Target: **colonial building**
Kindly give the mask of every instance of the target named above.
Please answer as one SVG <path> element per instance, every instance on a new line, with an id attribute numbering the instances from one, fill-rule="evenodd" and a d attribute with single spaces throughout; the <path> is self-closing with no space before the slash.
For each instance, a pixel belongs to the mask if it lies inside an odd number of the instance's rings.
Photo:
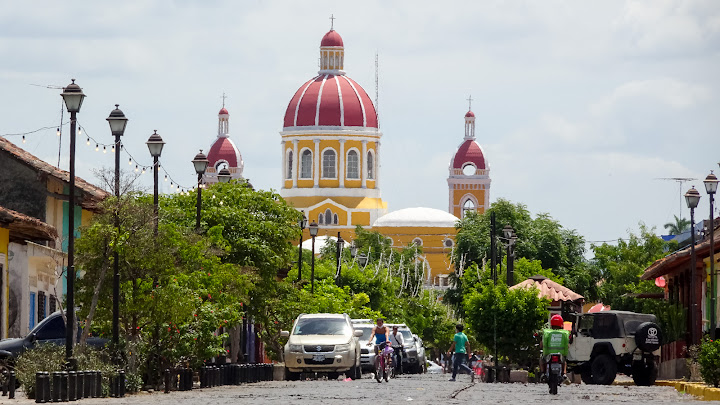
<path id="1" fill-rule="evenodd" d="M 240 152 L 229 136 L 229 113 L 224 104 L 218 114 L 218 130 L 217 137 L 211 146 L 207 156 L 209 163 L 203 178 L 204 184 L 212 184 L 218 182 L 218 173 L 221 169 L 226 168 L 231 172 L 231 179 L 241 179 L 244 167 L 244 163 Z"/>
<path id="2" fill-rule="evenodd" d="M 490 171 L 481 146 L 476 142 L 475 131 L 475 114 L 469 109 L 465 116 L 465 133 L 463 141 L 459 146 L 450 163 L 448 180 L 449 196 L 449 212 L 459 218 L 463 218 L 467 210 L 482 213 L 489 207 Z"/>
<path id="3" fill-rule="evenodd" d="M 344 44 L 340 35 L 332 29 L 320 41 L 320 70 L 316 76 L 306 82 L 297 90 L 287 106 L 281 131 L 282 183 L 280 193 L 288 203 L 305 212 L 310 221 L 315 221 L 323 227 L 343 232 L 349 236 L 356 225 L 369 226 L 387 211 L 387 204 L 381 198 L 379 164 L 378 164 L 381 133 L 378 128 L 377 114 L 372 101 L 363 88 L 344 72 Z"/>

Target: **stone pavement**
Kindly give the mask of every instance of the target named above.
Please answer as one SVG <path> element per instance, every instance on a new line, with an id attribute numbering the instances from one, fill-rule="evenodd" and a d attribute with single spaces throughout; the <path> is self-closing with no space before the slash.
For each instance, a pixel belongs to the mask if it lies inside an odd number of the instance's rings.
<path id="1" fill-rule="evenodd" d="M 160 393 L 143 393 L 120 399 L 86 399 L 78 401 L 77 405 L 88 404 L 196 404 L 340 404 L 344 405 L 357 404 L 369 405 L 408 402 L 419 404 L 450 404 L 471 403 L 476 404 L 521 403 L 527 405 L 552 401 L 561 404 L 602 404 L 606 403 L 651 404 L 695 402 L 695 398 L 689 395 L 680 394 L 673 387 L 659 387 L 565 385 L 560 387 L 558 396 L 549 396 L 546 384 L 470 384 L 468 375 L 458 375 L 458 382 L 448 382 L 448 374 L 409 375 L 379 384 L 367 373 L 363 379 L 354 381 L 279 381 L 263 382 L 239 386 L 225 386 L 166 394 Z M 13 401 L 2 398 L 0 403 L 28 404 L 32 401 L 25 399 Z"/>

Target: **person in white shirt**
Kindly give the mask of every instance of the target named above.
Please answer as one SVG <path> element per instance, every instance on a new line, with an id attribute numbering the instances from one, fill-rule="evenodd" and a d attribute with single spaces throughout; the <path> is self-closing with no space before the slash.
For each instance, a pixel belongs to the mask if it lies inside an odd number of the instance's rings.
<path id="1" fill-rule="evenodd" d="M 402 356 L 404 349 L 404 341 L 402 333 L 398 331 L 398 326 L 393 326 L 392 331 L 390 334 L 390 341 L 391 345 L 394 350 L 395 362 L 395 368 L 397 374 L 402 374 Z"/>

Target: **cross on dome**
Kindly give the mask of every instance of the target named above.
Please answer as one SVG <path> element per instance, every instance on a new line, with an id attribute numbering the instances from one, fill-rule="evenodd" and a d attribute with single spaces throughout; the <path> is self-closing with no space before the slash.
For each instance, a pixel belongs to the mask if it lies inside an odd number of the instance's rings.
<path id="1" fill-rule="evenodd" d="M 472 99 L 473 101 L 471 94 L 468 99 L 466 99 L 470 102 L 469 103 L 468 111 L 471 111 Z"/>
<path id="2" fill-rule="evenodd" d="M 335 18 L 333 14 L 332 13 L 330 18 L 331 20 L 331 30 L 334 30 L 334 20 Z"/>

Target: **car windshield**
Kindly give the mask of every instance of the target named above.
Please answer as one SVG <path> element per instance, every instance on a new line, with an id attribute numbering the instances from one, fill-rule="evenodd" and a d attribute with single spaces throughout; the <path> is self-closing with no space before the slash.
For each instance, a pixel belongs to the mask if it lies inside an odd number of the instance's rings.
<path id="1" fill-rule="evenodd" d="M 373 327 L 371 326 L 364 326 L 362 327 L 356 327 L 353 329 L 362 331 L 363 335 L 362 335 L 361 339 L 368 340 L 369 340 L 370 336 L 371 336 Z"/>
<path id="2" fill-rule="evenodd" d="M 414 342 L 414 339 L 410 330 L 406 329 L 402 330 L 399 330 L 399 332 L 401 332 L 403 336 L 403 340 L 405 344 L 411 343 Z"/>
<path id="3" fill-rule="evenodd" d="M 344 335 L 351 334 L 351 327 L 344 319 L 334 318 L 303 318 L 298 321 L 293 333 L 296 335 Z"/>

